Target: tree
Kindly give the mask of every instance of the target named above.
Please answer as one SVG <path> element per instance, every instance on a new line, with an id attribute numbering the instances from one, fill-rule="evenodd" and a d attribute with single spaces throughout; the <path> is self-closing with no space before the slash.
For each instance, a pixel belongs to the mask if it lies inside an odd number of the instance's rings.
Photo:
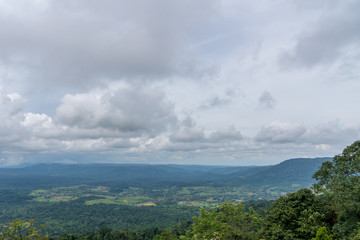
<path id="1" fill-rule="evenodd" d="M 310 189 L 301 189 L 296 192 L 290 193 L 286 197 L 281 197 L 274 202 L 266 213 L 266 216 L 263 222 L 262 231 L 262 237 L 268 240 L 273 240 L 282 239 L 286 240 L 305 239 L 310 239 L 315 236 L 318 229 L 323 225 L 323 221 L 325 217 L 317 201 L 315 194 Z"/>
<path id="2" fill-rule="evenodd" d="M 257 233 L 261 224 L 260 216 L 251 208 L 247 209 L 241 203 L 237 204 L 229 202 L 225 202 L 217 209 L 206 210 L 202 209 L 199 217 L 195 217 L 191 228 L 182 239 L 237 239 L 248 240 L 257 239 Z"/>
<path id="3" fill-rule="evenodd" d="M 42 235 L 42 231 L 44 227 L 45 226 L 41 226 L 40 229 L 39 229 L 34 226 L 35 222 L 35 220 L 33 219 L 26 221 L 20 219 L 18 220 L 14 220 L 9 224 L 11 225 L 4 225 L 2 226 L 2 230 L 0 234 L 0 240 L 45 240 L 49 239 L 47 237 Z"/>
<path id="4" fill-rule="evenodd" d="M 314 187 L 318 192 L 331 191 L 334 193 L 341 194 L 343 199 L 344 195 L 342 194 L 355 191 L 359 191 L 360 187 L 359 185 L 360 181 L 360 141 L 356 141 L 351 145 L 345 148 L 341 154 L 335 156 L 332 161 L 327 161 L 323 162 L 320 168 L 312 177 L 318 181 L 314 186 Z M 346 198 L 352 195 L 350 194 L 346 194 Z"/>
<path id="5" fill-rule="evenodd" d="M 318 229 L 317 233 L 315 238 L 312 238 L 312 240 L 333 240 L 332 235 L 328 233 L 326 227 L 322 227 Z"/>
<path id="6" fill-rule="evenodd" d="M 333 231 L 334 237 L 342 239 L 351 239 L 355 232 L 357 227 L 357 223 L 360 222 L 360 141 L 355 141 L 353 144 L 345 148 L 341 154 L 335 156 L 332 161 L 325 161 L 317 172 L 313 176 L 318 182 L 313 187 L 317 193 L 331 195 L 333 205 L 337 215 L 337 222 L 333 227 Z"/>

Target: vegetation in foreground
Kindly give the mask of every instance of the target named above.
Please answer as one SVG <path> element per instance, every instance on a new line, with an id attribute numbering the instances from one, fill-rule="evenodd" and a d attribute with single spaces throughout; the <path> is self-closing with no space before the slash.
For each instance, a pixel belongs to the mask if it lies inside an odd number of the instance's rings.
<path id="1" fill-rule="evenodd" d="M 146 230 L 124 231 L 114 231 L 104 226 L 97 232 L 76 235 L 66 234 L 57 238 L 58 240 L 73 239 L 153 239 L 160 240 L 171 239 L 238 239 L 253 240 L 262 238 L 272 240 L 284 239 L 289 240 L 311 239 L 315 240 L 328 239 L 360 240 L 360 141 L 356 141 L 340 154 L 335 156 L 332 161 L 325 161 L 313 177 L 317 180 L 312 189 L 302 189 L 279 198 L 271 204 L 263 218 L 251 207 L 245 207 L 243 203 L 236 203 L 226 202 L 216 208 L 207 210 L 202 209 L 200 215 L 193 218 L 192 222 L 178 224 L 171 228 L 160 230 L 156 228 Z M 18 220 L 8 226 L 4 226 L 1 234 L 0 239 L 49 239 L 49 237 L 41 235 L 41 231 L 33 226 L 33 222 L 29 222 Z"/>

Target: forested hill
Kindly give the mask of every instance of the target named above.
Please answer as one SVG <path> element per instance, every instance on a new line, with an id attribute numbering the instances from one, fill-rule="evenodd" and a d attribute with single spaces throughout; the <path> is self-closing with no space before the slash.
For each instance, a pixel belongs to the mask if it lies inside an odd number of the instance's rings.
<path id="1" fill-rule="evenodd" d="M 290 159 L 282 162 L 276 165 L 271 166 L 248 177 L 247 180 L 249 183 L 256 184 L 262 184 L 267 183 L 272 185 L 276 185 L 280 184 L 284 182 L 296 182 L 301 185 L 305 184 L 313 183 L 312 175 L 316 172 L 323 162 L 329 160 L 329 162 L 332 158 L 325 157 L 323 158 L 302 158 Z"/>
<path id="2" fill-rule="evenodd" d="M 5 190 L 0 188 L 0 223 L 11 223 L 0 226 L 0 239 L 19 239 L 14 237 L 19 232 L 38 239 L 76 240 L 95 239 L 161 240 L 170 239 L 296 239 L 329 240 L 336 239 L 353 240 L 360 239 L 360 177 L 360 141 L 356 141 L 335 158 L 291 159 L 272 166 L 260 167 L 193 166 L 165 165 L 41 165 L 16 169 L 0 169 L 0 177 L 11 179 L 40 176 L 48 177 L 61 176 L 65 179 L 78 173 L 84 179 L 92 176 L 97 180 L 120 175 L 126 170 L 132 170 L 133 182 L 110 181 L 101 185 L 87 184 L 37 189 Z M 198 175 L 198 179 L 203 181 L 167 181 L 167 185 L 149 181 L 154 171 L 158 171 L 158 179 L 172 179 L 179 174 L 190 176 Z M 45 224 L 45 228 L 39 230 L 30 218 L 36 219 L 38 224 Z M 293 191 L 293 189 L 312 182 L 312 189 L 303 188 Z M 140 175 L 144 185 L 140 185 L 135 181 Z M 315 182 L 310 179 L 313 175 Z M 130 176 L 125 174 L 124 179 Z M 168 177 L 170 173 L 175 175 Z"/>
<path id="3" fill-rule="evenodd" d="M 306 186 L 312 183 L 312 175 L 324 161 L 332 158 L 300 158 L 287 160 L 276 165 L 270 166 L 212 166 L 190 165 L 156 165 L 134 164 L 85 164 L 81 165 L 51 164 L 42 164 L 19 168 L 0 168 L 0 188 L 29 188 L 48 187 L 66 184 L 82 184 L 102 182 L 145 182 L 177 182 L 226 182 L 235 183 L 240 179 L 242 184 L 259 184 L 276 185 L 280 183 L 299 184 L 302 186 Z"/>
<path id="4" fill-rule="evenodd" d="M 116 230 L 127 229 L 134 230 L 139 228 L 146 229 L 164 229 L 190 220 L 199 213 L 200 207 L 208 208 L 216 208 L 225 202 L 260 201 L 254 204 L 261 214 L 269 203 L 263 200 L 273 200 L 304 187 L 309 187 L 313 182 L 312 176 L 316 171 L 322 162 L 330 158 L 319 158 L 315 159 L 291 159 L 276 165 L 268 166 L 222 166 L 166 165 L 84 164 L 75 165 L 53 164 L 42 164 L 20 168 L 0 168 L 0 223 L 9 223 L 13 219 L 23 219 L 27 220 L 33 218 L 40 224 L 46 224 L 45 231 L 51 236 L 59 236 L 64 233 L 83 234 L 90 232 L 99 231 L 101 226 L 106 226 Z M 146 239 L 134 237 L 133 239 Z"/>

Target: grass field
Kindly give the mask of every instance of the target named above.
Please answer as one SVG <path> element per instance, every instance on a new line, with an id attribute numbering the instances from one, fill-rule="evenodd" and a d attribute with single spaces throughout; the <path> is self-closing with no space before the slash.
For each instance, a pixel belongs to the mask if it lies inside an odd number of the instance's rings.
<path id="1" fill-rule="evenodd" d="M 39 189 L 31 192 L 29 196 L 33 197 L 32 201 L 45 202 L 57 202 L 70 201 L 83 198 L 86 205 L 103 204 L 109 204 L 133 206 L 154 206 L 175 205 L 179 205 L 203 207 L 215 207 L 225 201 L 229 201 L 238 202 L 249 199 L 261 199 L 265 194 L 274 198 L 286 194 L 286 189 L 275 187 L 270 187 L 262 189 L 261 191 L 244 186 L 226 187 L 198 186 L 183 186 L 185 187 L 172 186 L 168 188 L 156 188 L 148 189 L 136 187 L 128 187 L 115 192 L 111 191 L 111 187 L 103 186 L 76 185 L 69 187 L 60 187 L 48 189 Z"/>
<path id="2" fill-rule="evenodd" d="M 142 189 L 136 188 L 129 188 L 124 197 L 124 193 L 119 194 L 111 193 L 109 192 L 109 188 L 102 186 L 98 186 L 78 185 L 78 186 L 55 188 L 49 189 L 47 190 L 43 189 L 35 190 L 30 193 L 30 196 L 34 197 L 32 201 L 45 202 L 55 202 L 68 201 L 75 200 L 81 197 L 96 197 L 96 199 L 89 200 L 85 202 L 86 205 L 103 204 L 115 204 L 119 205 L 140 206 L 156 206 L 156 203 L 152 199 L 147 196 L 131 196 L 134 195 L 138 195 L 138 192 Z"/>

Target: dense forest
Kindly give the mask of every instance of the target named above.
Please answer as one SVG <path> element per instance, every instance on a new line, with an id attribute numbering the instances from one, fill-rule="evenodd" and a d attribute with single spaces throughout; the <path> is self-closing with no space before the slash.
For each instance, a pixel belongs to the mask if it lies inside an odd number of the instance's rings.
<path id="1" fill-rule="evenodd" d="M 158 240 L 165 239 L 248 239 L 267 239 L 271 240 L 282 239 L 286 240 L 307 239 L 319 240 L 324 239 L 334 239 L 355 240 L 360 239 L 360 140 L 356 142 L 344 149 L 342 153 L 329 160 L 323 161 L 320 167 L 313 175 L 315 182 L 310 188 L 303 188 L 280 197 L 273 201 L 261 200 L 252 200 L 240 202 L 233 202 L 225 201 L 215 207 L 202 207 L 199 213 L 194 206 L 193 211 L 186 212 L 183 208 L 183 218 L 174 222 L 171 227 L 166 227 L 163 223 L 161 211 L 157 212 L 158 208 L 146 208 L 153 217 L 151 221 L 155 224 L 151 227 L 132 229 L 118 229 L 98 221 L 98 230 L 81 233 L 75 233 L 69 228 L 68 232 L 55 237 L 45 231 L 46 224 L 57 224 L 53 222 L 45 222 L 45 226 L 36 224 L 36 220 L 14 220 L 3 226 L 1 232 L 0 239 L 55 239 L 59 240 L 72 239 L 154 239 Z M 71 221 L 71 218 L 76 219 L 80 212 L 70 212 L 64 208 L 64 216 L 70 217 L 65 221 Z M 88 215 L 81 215 L 77 218 L 84 223 L 92 218 Z M 67 203 L 79 204 L 78 209 L 82 208 L 82 197 Z M 109 211 L 109 217 L 114 209 L 109 208 L 110 205 L 101 204 L 104 208 L 100 211 Z M 55 209 L 48 209 L 48 212 L 38 212 L 38 214 L 47 215 L 54 214 Z M 168 208 L 164 207 L 162 211 L 172 214 L 175 208 Z M 28 195 L 24 194 L 22 199 L 17 197 L 17 201 L 27 201 Z M 138 213 L 128 206 L 133 215 Z M 192 213 L 197 216 L 191 218 Z M 9 193 L 6 197 L 12 197 Z M 94 214 L 92 211 L 87 214 Z"/>

